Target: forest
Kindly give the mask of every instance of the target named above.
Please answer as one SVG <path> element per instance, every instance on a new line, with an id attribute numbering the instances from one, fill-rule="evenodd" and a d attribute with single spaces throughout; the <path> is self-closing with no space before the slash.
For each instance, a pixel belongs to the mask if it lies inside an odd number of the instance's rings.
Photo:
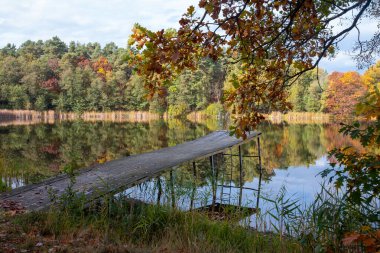
<path id="1" fill-rule="evenodd" d="M 145 81 L 137 73 L 129 58 L 133 55 L 133 48 L 121 48 L 111 42 L 102 47 L 99 43 L 91 43 L 83 44 L 76 42 L 71 42 L 67 44 L 56 36 L 48 40 L 26 41 L 18 47 L 12 44 L 8 44 L 0 50 L 0 109 L 55 110 L 65 112 L 106 111 L 122 110 L 129 111 L 149 111 L 161 113 L 166 112 L 175 117 L 182 116 L 193 111 L 218 109 L 222 110 L 221 104 L 224 99 L 224 91 L 233 88 L 235 77 L 241 75 L 242 69 L 237 65 L 227 64 L 227 59 L 215 61 L 209 58 L 203 58 L 195 70 L 186 70 L 163 87 L 153 96 L 148 99 L 148 91 L 144 87 Z M 304 73 L 287 90 L 288 97 L 287 101 L 293 105 L 292 111 L 299 112 L 324 112 L 334 114 L 352 115 L 355 107 L 370 85 L 370 76 L 373 71 L 379 71 L 379 66 L 374 70 L 368 71 L 362 76 L 356 72 L 350 72 L 342 73 L 338 72 L 328 73 L 322 69 L 317 69 Z M 263 107 L 259 109 L 264 113 L 268 113 L 270 109 Z M 344 89 L 338 88 L 344 85 Z"/>

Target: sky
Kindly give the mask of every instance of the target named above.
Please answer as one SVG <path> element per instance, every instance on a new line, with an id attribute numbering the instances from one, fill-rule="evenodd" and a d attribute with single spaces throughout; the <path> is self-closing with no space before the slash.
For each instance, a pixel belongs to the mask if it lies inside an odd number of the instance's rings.
<path id="1" fill-rule="evenodd" d="M 189 5 L 197 5 L 198 0 L 71 0 L 62 1 L 52 0 L 0 0 L 0 48 L 11 42 L 17 46 L 28 40 L 47 40 L 54 36 L 58 36 L 67 43 L 74 41 L 82 43 L 93 42 L 98 42 L 104 45 L 109 42 L 114 42 L 121 47 L 125 47 L 133 25 L 138 23 L 152 30 L 156 30 L 164 28 L 179 28 L 178 21 Z M 349 51 L 353 46 L 357 36 L 356 32 L 349 35 L 341 44 L 339 54 L 332 60 L 323 60 L 320 65 L 329 72 L 336 71 L 342 71 L 357 70 L 355 62 L 351 58 Z M 368 38 L 378 29 L 376 21 L 364 20 L 360 26 L 361 38 Z"/>

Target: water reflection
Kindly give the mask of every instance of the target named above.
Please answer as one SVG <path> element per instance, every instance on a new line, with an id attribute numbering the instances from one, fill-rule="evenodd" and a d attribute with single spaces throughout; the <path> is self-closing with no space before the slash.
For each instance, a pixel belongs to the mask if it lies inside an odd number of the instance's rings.
<path id="1" fill-rule="evenodd" d="M 64 171 L 85 167 L 95 163 L 101 163 L 124 156 L 141 153 L 177 144 L 197 138 L 207 134 L 210 130 L 202 125 L 196 125 L 189 122 L 169 121 L 170 122 L 156 121 L 148 123 L 121 123 L 99 122 L 92 123 L 80 121 L 74 121 L 51 125 L 43 124 L 24 126 L 0 127 L 0 166 L 1 186 L 2 190 L 18 187 L 24 184 L 36 183 L 42 179 Z"/>
<path id="2" fill-rule="evenodd" d="M 16 126 L 0 126 L 0 164 L 1 190 L 19 187 L 23 185 L 38 182 L 47 177 L 69 170 L 85 167 L 95 163 L 101 163 L 124 156 L 146 152 L 164 147 L 171 146 L 203 136 L 221 126 L 217 123 L 200 124 L 177 120 L 163 121 L 158 120 L 145 123 L 139 123 L 85 122 L 81 121 L 63 122 L 55 124 L 43 124 Z M 339 126 L 314 124 L 302 125 L 275 124 L 265 123 L 258 128 L 262 133 L 262 154 L 263 166 L 266 172 L 266 182 L 275 181 L 281 170 L 288 169 L 289 176 L 297 178 L 297 173 L 290 173 L 293 167 L 308 168 L 313 168 L 315 162 L 324 159 L 323 166 L 327 166 L 327 161 L 324 157 L 328 149 L 336 145 L 350 144 L 360 148 L 358 144 L 340 136 L 338 132 Z M 256 165 L 248 159 L 244 177 L 244 184 L 254 183 L 258 176 Z M 207 186 L 210 170 L 199 170 L 197 177 L 199 187 Z M 233 172 L 231 178 L 234 185 L 239 185 L 239 173 Z M 255 146 L 243 146 L 243 153 L 255 153 Z M 192 177 L 192 170 L 186 177 Z M 182 173 L 175 171 L 176 175 Z"/>
<path id="3" fill-rule="evenodd" d="M 218 154 L 211 157 L 184 164 L 162 174 L 150 180 L 128 189 L 120 194 L 121 196 L 149 204 L 161 205 L 165 205 L 185 211 L 197 210 L 217 213 L 222 209 L 236 212 L 247 211 L 247 213 L 254 213 L 258 204 L 258 190 L 259 186 L 258 181 L 254 187 L 247 187 L 246 172 L 254 170 L 256 174 L 260 174 L 258 157 L 245 157 L 241 167 L 239 157 L 226 154 Z M 227 152 L 237 152 L 236 147 Z M 253 146 L 245 144 L 244 146 Z"/>

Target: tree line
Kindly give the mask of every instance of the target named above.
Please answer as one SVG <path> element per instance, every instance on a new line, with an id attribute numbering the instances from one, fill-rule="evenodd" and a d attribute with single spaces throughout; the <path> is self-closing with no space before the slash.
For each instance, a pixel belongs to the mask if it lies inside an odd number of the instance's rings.
<path id="1" fill-rule="evenodd" d="M 205 57 L 198 65 L 195 70 L 186 70 L 172 81 L 161 88 L 150 100 L 148 92 L 144 87 L 144 80 L 136 73 L 128 60 L 133 49 L 119 47 L 114 43 L 108 43 L 103 47 L 98 43 L 90 43 L 84 44 L 71 42 L 67 45 L 56 36 L 48 40 L 26 41 L 20 47 L 10 44 L 0 49 L 0 109 L 11 109 L 54 110 L 72 112 L 126 110 L 133 110 L 150 111 L 162 113 L 167 111 L 174 116 L 181 116 L 193 111 L 203 110 L 210 106 L 212 113 L 222 109 L 221 105 L 214 110 L 216 104 L 222 103 L 224 91 L 234 88 L 234 80 L 244 74 L 239 66 L 226 64 L 227 60 L 214 61 Z M 362 77 L 356 72 L 339 73 L 335 72 L 329 75 L 322 69 L 316 69 L 302 74 L 288 90 L 288 100 L 293 106 L 293 111 L 302 112 L 326 112 L 336 114 L 352 114 L 355 105 L 365 93 L 369 82 L 365 75 Z M 270 110 L 263 105 L 261 109 L 264 113 Z"/>

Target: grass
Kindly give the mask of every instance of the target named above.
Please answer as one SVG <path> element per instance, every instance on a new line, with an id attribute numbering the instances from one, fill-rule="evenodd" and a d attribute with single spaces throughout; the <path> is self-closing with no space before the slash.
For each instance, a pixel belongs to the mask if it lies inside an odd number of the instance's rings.
<path id="1" fill-rule="evenodd" d="M 360 242 L 349 245 L 344 245 L 344 239 L 354 232 L 360 231 L 366 228 L 367 232 L 379 233 L 371 239 L 374 247 L 380 249 L 380 223 L 379 219 L 380 215 L 379 201 L 375 200 L 370 203 L 362 201 L 360 205 L 351 203 L 349 201 L 346 194 L 326 184 L 322 184 L 319 192 L 316 194 L 313 202 L 307 205 L 303 204 L 292 196 L 287 198 L 286 189 L 282 188 L 277 196 L 274 200 L 263 198 L 267 201 L 272 204 L 272 208 L 260 216 L 260 221 L 259 226 L 271 227 L 277 234 L 289 236 L 294 239 L 305 248 L 312 249 L 316 252 L 366 252 L 364 245 Z M 269 226 L 267 221 L 270 220 Z M 267 219 L 269 215 L 271 219 Z"/>
<path id="2" fill-rule="evenodd" d="M 153 206 L 137 202 L 133 203 L 123 197 L 106 199 L 101 204 L 97 203 L 83 211 L 76 206 L 81 201 L 71 203 L 64 208 L 53 208 L 46 212 L 38 212 L 28 213 L 11 217 L 3 217 L 0 228 L 0 234 L 6 233 L 5 237 L 0 237 L 0 248 L 7 249 L 13 249 L 17 252 L 24 250 L 35 252 L 152 252 L 308 252 L 301 249 L 299 244 L 289 238 L 285 239 L 271 233 L 260 233 L 226 221 L 211 221 L 207 216 L 197 212 L 183 212 L 163 206 Z"/>

